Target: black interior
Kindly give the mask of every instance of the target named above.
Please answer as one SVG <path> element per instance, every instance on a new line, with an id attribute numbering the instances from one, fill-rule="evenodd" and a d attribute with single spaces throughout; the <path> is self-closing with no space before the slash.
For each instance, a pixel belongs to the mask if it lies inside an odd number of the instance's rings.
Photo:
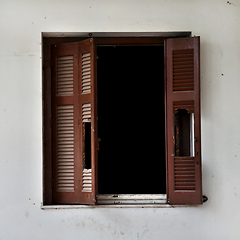
<path id="1" fill-rule="evenodd" d="M 91 123 L 89 122 L 85 122 L 84 127 L 84 155 L 85 159 L 84 160 L 84 168 L 87 169 L 91 169 Z"/>
<path id="2" fill-rule="evenodd" d="M 190 115 L 186 109 L 178 109 L 178 111 L 174 114 L 175 122 L 174 120 L 175 126 L 175 156 L 190 156 Z"/>
<path id="3" fill-rule="evenodd" d="M 98 190 L 99 194 L 154 194 L 166 193 L 165 141 L 165 133 L 164 92 L 164 54 L 163 46 L 98 46 L 97 51 L 98 58 L 97 65 L 98 95 L 98 136 L 101 140 L 99 144 L 98 159 Z"/>

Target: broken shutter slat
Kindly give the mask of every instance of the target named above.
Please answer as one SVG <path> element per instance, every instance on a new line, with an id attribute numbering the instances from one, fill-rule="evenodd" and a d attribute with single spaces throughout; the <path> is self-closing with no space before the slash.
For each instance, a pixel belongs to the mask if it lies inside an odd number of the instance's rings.
<path id="1" fill-rule="evenodd" d="M 200 204 L 202 200 L 201 162 L 200 110 L 200 75 L 199 71 L 200 57 L 200 37 L 194 37 L 192 38 L 179 38 L 166 40 L 166 64 L 167 68 L 166 75 L 166 101 L 167 105 L 166 110 L 167 138 L 167 156 L 168 202 L 171 204 Z"/>

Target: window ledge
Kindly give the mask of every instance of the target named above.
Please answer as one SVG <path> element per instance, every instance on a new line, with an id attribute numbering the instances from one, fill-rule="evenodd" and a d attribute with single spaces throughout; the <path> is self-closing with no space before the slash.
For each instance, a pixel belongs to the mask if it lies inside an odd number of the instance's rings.
<path id="1" fill-rule="evenodd" d="M 51 205 L 41 206 L 42 211 L 43 210 L 54 209 L 90 209 L 107 208 L 169 208 L 176 207 L 168 204 L 135 204 L 129 205 L 131 204 L 119 205 L 114 205 L 110 204 L 112 205 Z"/>
<path id="2" fill-rule="evenodd" d="M 109 208 L 164 208 L 187 207 L 196 207 L 196 205 L 173 205 L 167 204 L 167 198 L 166 194 L 102 194 L 97 197 L 98 201 L 98 205 L 42 205 L 41 208 L 42 210 L 55 209 L 88 209 Z"/>
<path id="3" fill-rule="evenodd" d="M 102 194 L 97 196 L 98 205 L 44 205 L 40 208 L 44 209 L 81 209 L 85 208 L 89 209 L 98 208 L 169 208 L 174 207 L 168 204 L 167 203 L 167 198 L 166 194 Z"/>
<path id="4" fill-rule="evenodd" d="M 137 205 L 144 205 L 148 204 L 152 205 L 159 204 L 166 204 L 167 202 L 167 198 L 166 194 L 100 194 L 99 196 L 98 194 L 97 201 L 98 205 Z"/>
<path id="5" fill-rule="evenodd" d="M 61 209 L 95 209 L 112 208 L 168 208 L 187 207 L 196 207 L 199 205 L 178 205 L 160 204 L 135 204 L 129 205 L 131 204 L 128 204 L 124 205 L 49 205 L 41 206 L 41 209 L 44 210 L 51 210 L 56 209 L 54 210 Z"/>

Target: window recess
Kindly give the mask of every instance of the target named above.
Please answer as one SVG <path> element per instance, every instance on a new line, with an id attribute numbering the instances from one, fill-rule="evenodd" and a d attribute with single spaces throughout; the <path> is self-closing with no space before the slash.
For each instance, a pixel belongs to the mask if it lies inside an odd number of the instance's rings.
<path id="1" fill-rule="evenodd" d="M 59 204 L 152 204 L 159 203 L 180 204 L 202 204 L 201 165 L 200 92 L 199 70 L 200 58 L 200 37 L 174 38 L 161 37 L 127 38 L 100 38 L 87 39 L 81 38 L 65 38 L 45 39 L 44 50 L 44 205 Z"/>

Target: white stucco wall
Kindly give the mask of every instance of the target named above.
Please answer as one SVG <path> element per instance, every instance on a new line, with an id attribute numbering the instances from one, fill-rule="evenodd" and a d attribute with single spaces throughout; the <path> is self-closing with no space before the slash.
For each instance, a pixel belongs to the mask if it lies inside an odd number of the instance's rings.
<path id="1" fill-rule="evenodd" d="M 0 0 L 0 163 L 0 239 L 32 239 L 37 240 L 62 239 L 110 239 L 192 239 L 203 240 L 222 239 L 240 240 L 240 209 L 239 205 L 240 191 L 240 137 L 239 133 L 240 103 L 240 0 L 233 0 L 229 3 L 225 0 L 121 0 L 104 0 L 100 1 L 92 0 L 33 0 Z M 192 31 L 193 35 L 201 36 L 202 142 L 203 176 L 203 192 L 210 200 L 206 203 L 198 207 L 144 209 L 138 208 L 117 209 L 113 208 L 44 210 L 40 209 L 42 198 L 42 100 L 41 51 L 41 32 L 106 32 Z"/>

